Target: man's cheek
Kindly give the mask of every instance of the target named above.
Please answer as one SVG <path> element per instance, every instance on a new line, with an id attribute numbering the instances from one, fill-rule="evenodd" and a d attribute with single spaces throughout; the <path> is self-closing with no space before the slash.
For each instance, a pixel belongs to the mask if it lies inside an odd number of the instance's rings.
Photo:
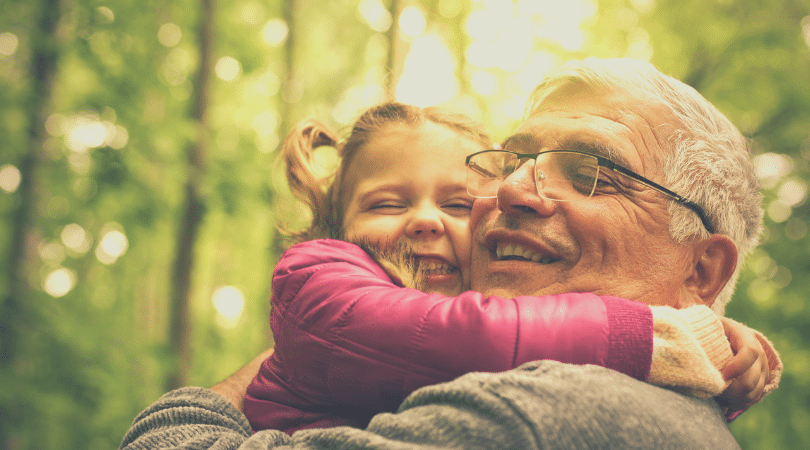
<path id="1" fill-rule="evenodd" d="M 469 226 L 473 237 L 474 243 L 475 244 L 476 233 L 483 231 L 479 228 L 484 222 L 486 216 L 497 208 L 497 198 L 488 198 L 486 199 L 477 199 L 474 201 L 470 216 Z"/>

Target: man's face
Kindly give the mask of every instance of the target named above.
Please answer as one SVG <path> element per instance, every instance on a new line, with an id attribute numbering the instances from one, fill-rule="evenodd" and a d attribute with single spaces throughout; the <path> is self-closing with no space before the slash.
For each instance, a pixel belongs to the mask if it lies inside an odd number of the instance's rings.
<path id="1" fill-rule="evenodd" d="M 676 243 L 668 234 L 667 198 L 658 192 L 617 176 L 620 191 L 573 202 L 553 202 L 538 196 L 533 176 L 533 161 L 528 161 L 503 182 L 495 199 L 476 199 L 471 218 L 473 232 L 472 269 L 472 288 L 485 294 L 502 296 L 558 294 L 568 292 L 592 292 L 603 295 L 615 295 L 651 304 L 677 304 L 684 301 L 683 282 L 692 258 L 688 246 Z M 613 93 L 607 96 L 592 98 L 582 95 L 558 99 L 537 109 L 506 142 L 505 149 L 523 153 L 536 153 L 544 150 L 567 149 L 598 153 L 658 183 L 663 181 L 661 162 L 663 137 L 669 135 L 665 114 L 624 93 Z"/>

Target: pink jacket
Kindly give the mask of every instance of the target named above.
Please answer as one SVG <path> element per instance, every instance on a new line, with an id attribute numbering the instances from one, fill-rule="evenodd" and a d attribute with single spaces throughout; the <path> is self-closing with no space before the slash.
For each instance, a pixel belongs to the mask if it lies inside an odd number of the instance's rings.
<path id="1" fill-rule="evenodd" d="M 408 394 L 423 386 L 449 381 L 463 374 L 474 371 L 497 372 L 508 370 L 533 360 L 551 359 L 566 363 L 602 365 L 646 382 L 652 358 L 653 320 L 649 306 L 621 298 L 584 293 L 561 294 L 556 296 L 500 298 L 469 291 L 452 298 L 397 286 L 365 251 L 353 244 L 332 240 L 317 240 L 292 246 L 282 257 L 273 275 L 271 325 L 275 340 L 275 353 L 263 363 L 245 398 L 245 412 L 254 430 L 277 429 L 290 433 L 301 428 L 320 428 L 344 425 L 364 427 L 375 413 L 395 410 Z"/>

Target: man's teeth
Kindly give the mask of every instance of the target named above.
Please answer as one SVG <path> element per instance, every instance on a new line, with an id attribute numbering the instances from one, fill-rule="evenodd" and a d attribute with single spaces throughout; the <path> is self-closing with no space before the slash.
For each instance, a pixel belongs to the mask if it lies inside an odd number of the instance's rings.
<path id="1" fill-rule="evenodd" d="M 553 262 L 553 259 L 549 257 L 545 257 L 540 253 L 535 253 L 531 250 L 517 244 L 498 244 L 496 248 L 496 254 L 499 259 L 504 259 L 508 257 L 518 257 L 535 262 L 535 263 L 548 264 Z"/>
<path id="2" fill-rule="evenodd" d="M 426 275 L 446 275 L 452 273 L 454 267 L 448 264 L 438 263 L 428 263 L 421 266 L 423 270 Z"/>

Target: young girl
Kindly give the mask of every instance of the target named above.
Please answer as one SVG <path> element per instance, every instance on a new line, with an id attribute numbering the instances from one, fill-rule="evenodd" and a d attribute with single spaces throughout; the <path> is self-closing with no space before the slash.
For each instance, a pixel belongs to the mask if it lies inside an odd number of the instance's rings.
<path id="1" fill-rule="evenodd" d="M 693 396 L 707 397 L 721 393 L 728 385 L 719 372 L 734 358 L 719 319 L 705 306 L 676 310 L 608 296 L 585 293 L 506 299 L 466 291 L 471 242 L 468 220 L 472 199 L 466 192 L 465 155 L 492 147 L 484 131 L 470 119 L 435 108 L 420 108 L 388 102 L 363 113 L 346 141 L 338 146 L 336 136 L 315 121 L 304 121 L 287 139 L 284 148 L 292 191 L 308 204 L 313 213 L 312 227 L 294 237 L 300 242 L 285 253 L 274 271 L 271 321 L 276 350 L 262 365 L 245 398 L 245 412 L 254 430 L 273 428 L 290 433 L 298 429 L 344 425 L 363 427 L 375 413 L 395 410 L 406 396 L 419 387 L 444 382 L 471 371 L 502 372 L 530 361 L 552 359 L 568 363 L 601 365 L 651 383 L 673 387 Z M 308 164 L 312 150 L 322 145 L 337 146 L 342 162 L 326 192 Z M 399 265 L 414 261 L 424 278 L 423 291 L 403 288 L 415 278 Z M 771 375 L 766 393 L 778 383 L 778 361 L 771 350 Z M 403 247 L 411 249 L 404 259 L 386 257 L 390 250 Z M 364 248 L 378 256 L 376 261 Z M 345 241 L 362 242 L 362 247 Z"/>

